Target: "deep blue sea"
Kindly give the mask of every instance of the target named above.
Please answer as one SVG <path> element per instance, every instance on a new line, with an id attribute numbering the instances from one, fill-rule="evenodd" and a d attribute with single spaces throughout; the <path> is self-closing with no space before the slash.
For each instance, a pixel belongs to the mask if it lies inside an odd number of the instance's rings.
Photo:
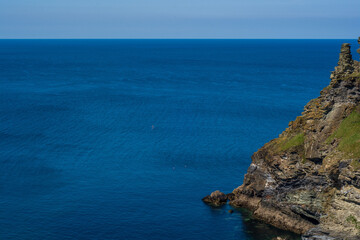
<path id="1" fill-rule="evenodd" d="M 341 43 L 349 42 L 357 49 L 356 40 L 0 40 L 0 239 L 22 240 L 113 239 L 155 239 L 159 240 L 180 239 L 265 240 L 286 233 L 252 219 L 248 212 L 237 208 L 233 214 L 228 213 L 230 207 L 212 208 L 202 203 L 201 198 L 217 189 L 227 193 L 241 185 L 253 153 L 265 143 L 280 134 L 295 117 L 301 114 L 303 107 L 309 100 L 318 96 L 321 89 L 328 85 L 330 74 L 337 62 Z"/>

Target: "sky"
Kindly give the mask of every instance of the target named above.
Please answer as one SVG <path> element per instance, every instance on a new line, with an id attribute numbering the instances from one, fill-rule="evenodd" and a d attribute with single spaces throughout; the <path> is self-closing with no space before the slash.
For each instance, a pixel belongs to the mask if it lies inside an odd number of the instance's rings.
<path id="1" fill-rule="evenodd" d="M 0 0 L 0 38 L 110 38 L 219 38 L 252 39 L 256 38 L 265 39 L 293 38 L 328 39 L 353 39 L 360 36 L 360 0 L 125 0 Z"/>

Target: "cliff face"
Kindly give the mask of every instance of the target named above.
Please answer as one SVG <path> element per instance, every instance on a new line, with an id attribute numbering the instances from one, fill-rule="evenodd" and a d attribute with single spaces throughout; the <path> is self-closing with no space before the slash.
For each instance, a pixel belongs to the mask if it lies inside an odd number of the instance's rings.
<path id="1" fill-rule="evenodd" d="M 360 63 L 352 59 L 349 44 L 342 44 L 338 65 L 332 73 L 330 85 L 322 90 L 319 97 L 310 101 L 305 107 L 303 113 L 293 121 L 289 123 L 289 127 L 275 139 L 266 144 L 252 156 L 252 162 L 245 177 L 243 185 L 233 191 L 234 196 L 229 203 L 235 206 L 248 208 L 254 212 L 254 216 L 268 223 L 280 228 L 302 234 L 304 239 L 360 239 Z"/>

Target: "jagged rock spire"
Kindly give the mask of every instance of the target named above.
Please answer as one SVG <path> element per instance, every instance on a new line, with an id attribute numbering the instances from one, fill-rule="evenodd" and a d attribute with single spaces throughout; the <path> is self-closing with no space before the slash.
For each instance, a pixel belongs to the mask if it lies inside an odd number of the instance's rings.
<path id="1" fill-rule="evenodd" d="M 353 63 L 354 64 L 352 57 L 349 43 L 344 43 L 343 45 L 342 43 L 341 50 L 339 56 L 338 66 L 336 67 L 335 68 L 335 73 L 339 74 L 346 73 L 352 73 L 354 69 Z"/>

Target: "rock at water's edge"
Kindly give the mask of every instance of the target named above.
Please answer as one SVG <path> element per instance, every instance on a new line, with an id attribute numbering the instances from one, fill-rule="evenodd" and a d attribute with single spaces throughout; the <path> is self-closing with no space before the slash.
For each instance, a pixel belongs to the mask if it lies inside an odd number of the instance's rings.
<path id="1" fill-rule="evenodd" d="M 252 156 L 252 162 L 244 178 L 244 183 L 230 194 L 226 195 L 218 191 L 204 198 L 203 201 L 216 206 L 225 204 L 228 199 L 231 206 L 247 208 L 253 212 L 253 216 L 276 227 L 304 235 L 302 240 L 351 240 L 360 239 L 360 73 L 360 62 L 353 60 L 349 44 L 342 44 L 338 64 L 330 75 L 331 80 L 330 85 L 322 90 L 319 97 L 310 101 L 305 107 L 303 113 L 293 121 L 289 123 L 289 127 L 275 139 L 267 143 Z"/>
<path id="2" fill-rule="evenodd" d="M 216 190 L 209 195 L 203 198 L 202 201 L 208 204 L 215 206 L 220 206 L 226 204 L 228 199 L 227 195 L 223 193 L 218 190 Z"/>

